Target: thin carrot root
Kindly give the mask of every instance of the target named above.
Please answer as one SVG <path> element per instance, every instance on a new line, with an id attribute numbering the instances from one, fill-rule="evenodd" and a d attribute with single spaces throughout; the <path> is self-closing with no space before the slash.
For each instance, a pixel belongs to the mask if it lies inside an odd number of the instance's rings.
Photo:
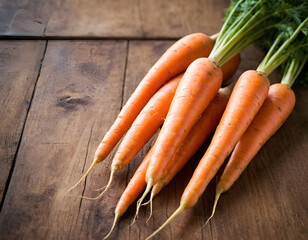
<path id="1" fill-rule="evenodd" d="M 67 191 L 65 195 L 72 190 L 78 185 L 79 185 L 82 180 L 84 180 L 89 173 L 98 162 L 98 160 L 96 157 L 89 168 L 85 173 L 75 185 L 69 189 Z"/>
<path id="2" fill-rule="evenodd" d="M 106 186 L 102 188 L 104 189 L 98 196 L 93 198 L 89 197 L 81 196 L 77 196 L 83 199 L 92 200 L 96 200 L 102 197 L 104 194 L 109 188 L 112 182 L 114 173 L 116 170 L 113 168 L 111 171 L 110 177 L 108 182 Z"/>
<path id="3" fill-rule="evenodd" d="M 202 227 L 202 228 L 205 227 L 210 220 L 214 215 L 218 201 L 220 197 L 223 192 L 223 190 L 221 189 L 217 189 L 216 192 L 215 199 L 212 212 L 211 216 L 210 216 Z"/>
<path id="4" fill-rule="evenodd" d="M 153 203 L 154 193 L 155 192 L 151 191 L 151 194 L 149 202 L 150 204 L 150 214 L 146 222 L 147 224 L 148 222 L 151 218 L 153 211 Z"/>
<path id="5" fill-rule="evenodd" d="M 141 204 L 144 199 L 151 189 L 153 185 L 153 180 L 151 177 L 148 181 L 148 183 L 146 189 L 141 197 L 137 202 L 136 213 L 134 217 L 133 223 L 132 224 L 134 223 L 138 216 L 140 207 L 141 207 Z"/>
<path id="6" fill-rule="evenodd" d="M 185 209 L 185 206 L 184 205 L 180 205 L 180 206 L 166 221 L 166 222 L 162 225 L 154 232 L 148 237 L 144 240 L 148 240 L 152 238 L 158 233 L 165 227 L 179 214 Z"/>
<path id="7" fill-rule="evenodd" d="M 104 238 L 104 240 L 108 238 L 112 232 L 118 220 L 118 218 L 121 216 L 117 213 L 115 213 L 115 216 L 113 224 L 109 232 Z"/>

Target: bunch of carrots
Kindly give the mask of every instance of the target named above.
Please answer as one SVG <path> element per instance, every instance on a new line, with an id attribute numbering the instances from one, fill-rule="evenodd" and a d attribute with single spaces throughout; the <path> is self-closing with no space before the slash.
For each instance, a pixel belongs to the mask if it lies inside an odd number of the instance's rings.
<path id="1" fill-rule="evenodd" d="M 191 34 L 179 40 L 166 51 L 145 76 L 120 112 L 114 123 L 104 137 L 97 150 L 93 162 L 88 170 L 71 190 L 85 178 L 96 164 L 104 160 L 124 136 L 112 160 L 110 179 L 97 197 L 87 199 L 98 199 L 110 188 L 115 173 L 129 164 L 136 155 L 161 127 L 159 133 L 152 146 L 131 179 L 116 206 L 114 223 L 106 238 L 110 235 L 120 217 L 145 189 L 141 197 L 137 202 L 136 217 L 144 199 L 151 190 L 150 205 L 152 215 L 152 200 L 173 178 L 185 165 L 201 146 L 210 134 L 214 132 L 210 145 L 198 165 L 181 198 L 180 206 L 162 226 L 147 238 L 150 239 L 155 235 L 183 210 L 194 206 L 227 157 L 231 156 L 217 185 L 212 218 L 220 195 L 229 189 L 263 145 L 279 128 L 292 111 L 295 104 L 295 93 L 290 89 L 307 61 L 308 50 L 307 35 L 308 31 L 307 4 L 299 0 L 295 6 L 285 1 L 263 0 L 236 0 L 231 2 L 230 6 L 226 13 L 225 21 L 218 35 L 210 36 L 200 33 Z M 236 71 L 240 61 L 240 51 L 256 41 L 270 43 L 267 47 L 268 52 L 256 70 L 250 70 L 243 73 L 238 80 L 222 88 Z M 271 85 L 267 75 L 280 66 L 285 70 L 281 83 Z"/>

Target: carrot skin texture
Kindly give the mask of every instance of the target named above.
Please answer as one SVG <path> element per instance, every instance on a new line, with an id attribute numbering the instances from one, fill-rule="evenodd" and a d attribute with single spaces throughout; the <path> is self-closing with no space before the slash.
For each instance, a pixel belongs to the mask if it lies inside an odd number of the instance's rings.
<path id="1" fill-rule="evenodd" d="M 177 87 L 183 75 L 184 74 L 180 74 L 169 81 L 156 92 L 141 112 L 133 123 L 131 127 L 123 139 L 115 155 L 111 166 L 119 170 L 126 166 L 135 156 L 150 139 L 155 133 L 163 123 L 166 116 L 168 112 L 170 105 L 175 93 Z"/>
<path id="2" fill-rule="evenodd" d="M 181 146 L 175 154 L 172 159 L 168 164 L 164 172 L 162 177 L 154 186 L 152 192 L 155 196 L 159 193 L 163 187 L 167 185 L 173 178 L 185 165 L 189 160 L 198 150 L 210 134 L 214 131 L 218 124 L 227 104 L 229 97 L 230 93 L 228 93 L 221 88 L 209 105 L 202 114 L 202 115 L 195 125 L 193 126 L 188 135 L 183 142 Z"/>
<path id="3" fill-rule="evenodd" d="M 241 57 L 239 53 L 234 56 L 227 62 L 221 66 L 221 67 L 223 74 L 223 79 L 222 83 L 224 84 L 224 83 L 228 82 L 228 81 L 235 73 L 241 61 Z"/>
<path id="4" fill-rule="evenodd" d="M 195 59 L 208 56 L 214 45 L 214 41 L 206 35 L 201 33 L 194 33 L 184 37 L 178 41 L 167 50 L 148 72 L 124 106 L 113 124 L 100 143 L 95 153 L 95 160 L 97 163 L 103 161 L 109 154 L 124 134 L 129 128 L 140 112 L 157 90 L 169 79 L 186 70 L 190 63 L 194 61 Z"/>
<path id="5" fill-rule="evenodd" d="M 234 88 L 226 108 L 219 124 L 216 130 L 210 145 L 198 165 L 181 198 L 181 206 L 185 206 L 185 208 L 190 208 L 194 206 L 204 191 L 208 184 L 215 175 L 227 156 L 228 156 L 237 142 L 243 134 L 262 105 L 267 95 L 269 88 L 269 80 L 264 74 L 253 70 L 250 70 L 243 73 L 238 80 Z"/>
<path id="6" fill-rule="evenodd" d="M 140 113 L 126 134 L 121 143 L 114 157 L 113 165 L 115 169 L 121 169 L 127 165 L 150 139 L 163 123 L 166 117 L 172 100 L 177 87 L 183 75 L 183 73 L 174 77 L 170 80 L 157 91 L 150 100 Z M 222 67 L 223 77 L 223 81 L 228 81 L 233 75 L 237 69 L 240 59 L 240 54 L 237 54 L 226 63 Z"/>
<path id="7" fill-rule="evenodd" d="M 153 147 L 153 152 L 151 160 L 147 170 L 146 179 L 147 183 L 151 179 L 153 179 L 153 186 L 160 179 L 168 163 L 172 158 L 175 152 L 180 146 L 190 130 L 201 115 L 204 110 L 217 93 L 222 83 L 222 72 L 220 67 L 210 60 L 206 58 L 199 58 L 192 63 L 187 69 L 182 79 L 179 84 L 163 126 Z"/>
<path id="8" fill-rule="evenodd" d="M 249 163 L 269 138 L 277 131 L 293 110 L 295 103 L 295 95 L 292 89 L 285 85 L 278 83 L 270 86 L 269 92 L 261 108 L 246 131 L 237 143 L 223 172 L 217 185 L 217 189 L 222 192 L 227 191 L 239 177 Z"/>

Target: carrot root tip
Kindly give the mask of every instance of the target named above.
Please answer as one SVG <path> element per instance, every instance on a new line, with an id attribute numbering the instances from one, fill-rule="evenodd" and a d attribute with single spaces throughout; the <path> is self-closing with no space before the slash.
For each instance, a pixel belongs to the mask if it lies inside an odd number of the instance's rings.
<path id="1" fill-rule="evenodd" d="M 202 227 L 202 228 L 206 226 L 207 224 L 213 217 L 214 216 L 218 201 L 220 197 L 223 192 L 223 190 L 219 189 L 220 190 L 216 190 L 216 193 L 214 202 L 213 209 L 211 215 L 207 220 L 203 226 Z"/>
<path id="2" fill-rule="evenodd" d="M 80 179 L 74 186 L 67 190 L 66 194 L 65 195 L 79 185 L 82 180 L 86 178 L 89 173 L 98 162 L 97 163 L 97 158 L 94 159 L 94 160 L 87 171 L 86 171 Z"/>
<path id="3" fill-rule="evenodd" d="M 148 240 L 152 238 L 156 235 L 165 227 L 179 214 L 185 209 L 185 205 L 180 205 L 180 206 L 166 221 L 163 225 L 162 225 L 154 232 L 148 237 L 144 240 Z"/>
<path id="4" fill-rule="evenodd" d="M 118 218 L 121 216 L 117 213 L 115 213 L 115 216 L 113 224 L 110 230 L 106 236 L 105 235 L 104 240 L 108 238 L 112 232 L 118 220 Z"/>
<path id="5" fill-rule="evenodd" d="M 144 199 L 152 187 L 153 185 L 153 180 L 151 177 L 148 181 L 146 189 L 141 197 L 137 202 L 136 213 L 133 221 L 134 223 L 137 218 L 139 213 L 139 210 L 141 206 L 141 204 Z"/>
<path id="6" fill-rule="evenodd" d="M 146 219 L 146 224 L 148 224 L 148 222 L 151 218 L 153 211 L 153 201 L 154 193 L 155 192 L 151 191 L 151 194 L 149 202 L 150 204 L 150 214 L 147 220 Z"/>
<path id="7" fill-rule="evenodd" d="M 112 182 L 114 173 L 115 172 L 113 168 L 111 171 L 111 172 L 109 180 L 106 186 L 102 188 L 104 189 L 98 196 L 93 198 L 89 197 L 81 196 L 77 196 L 83 199 L 92 200 L 96 200 L 102 197 L 104 194 L 109 188 Z"/>

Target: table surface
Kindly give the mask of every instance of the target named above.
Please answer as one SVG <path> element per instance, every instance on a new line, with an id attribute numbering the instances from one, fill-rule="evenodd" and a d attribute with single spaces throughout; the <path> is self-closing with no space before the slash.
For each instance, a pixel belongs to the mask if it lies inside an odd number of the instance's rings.
<path id="1" fill-rule="evenodd" d="M 98 164 L 92 172 L 69 196 L 65 196 L 66 190 L 72 186 L 89 166 L 99 142 L 114 120 L 125 102 L 148 70 L 159 57 L 176 39 L 193 32 L 216 33 L 221 27 L 224 10 L 229 4 L 227 0 L 188 1 L 144 1 L 134 0 L 78 1 L 0 0 L 0 201 L 0 239 L 102 239 L 111 227 L 116 203 L 150 146 L 149 142 L 127 167 L 116 173 L 114 183 L 104 197 L 96 201 L 81 199 L 76 196 L 96 196 L 94 190 L 105 185 L 108 180 L 113 153 L 102 163 Z M 281 128 L 263 147 L 240 178 L 228 192 L 222 195 L 215 216 L 208 225 L 202 227 L 212 211 L 217 176 L 211 182 L 195 207 L 185 211 L 158 235 L 157 239 L 307 239 L 308 193 L 307 183 L 308 135 L 308 90 L 294 86 L 297 101 L 294 110 Z M 109 239 L 143 239 L 163 223 L 178 206 L 181 195 L 209 142 L 208 140 L 180 173 L 175 178 L 153 201 L 154 213 L 148 224 L 149 207 L 142 207 L 136 223 L 131 225 L 136 208 L 134 203 L 121 218 Z M 250 46 L 241 53 L 242 60 L 234 79 L 247 69 L 255 69 L 264 55 L 257 47 Z M 281 74 L 276 72 L 269 77 L 272 82 L 278 82 Z"/>

